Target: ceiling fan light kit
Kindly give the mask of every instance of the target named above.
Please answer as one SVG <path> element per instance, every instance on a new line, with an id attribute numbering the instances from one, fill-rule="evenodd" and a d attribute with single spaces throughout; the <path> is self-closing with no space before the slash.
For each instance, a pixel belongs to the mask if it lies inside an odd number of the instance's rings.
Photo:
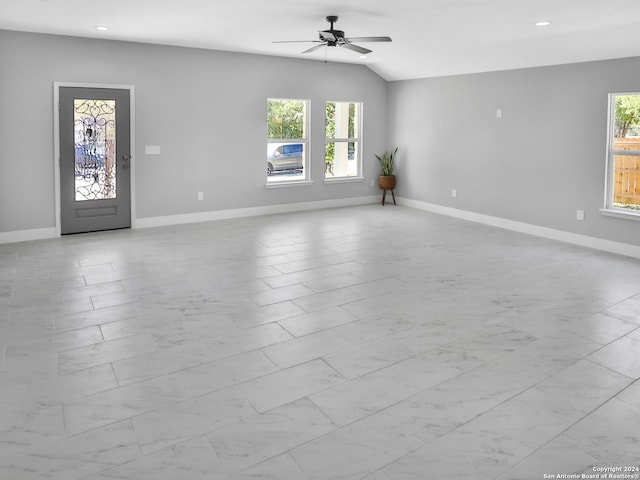
<path id="1" fill-rule="evenodd" d="M 323 47 L 341 47 L 356 52 L 361 55 L 365 55 L 372 52 L 372 50 L 362 47 L 353 43 L 354 42 L 362 43 L 371 42 L 392 42 L 391 38 L 387 36 L 365 37 L 345 37 L 345 31 L 334 29 L 334 25 L 338 20 L 338 16 L 332 15 L 325 18 L 330 24 L 330 29 L 319 31 L 319 40 L 297 41 L 278 41 L 272 43 L 314 43 L 318 44 L 300 53 L 304 54 L 311 53 Z"/>

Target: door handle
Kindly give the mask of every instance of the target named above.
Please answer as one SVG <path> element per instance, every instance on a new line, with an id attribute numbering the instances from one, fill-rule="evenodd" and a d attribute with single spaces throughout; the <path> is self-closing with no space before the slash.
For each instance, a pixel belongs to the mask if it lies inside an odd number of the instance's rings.
<path id="1" fill-rule="evenodd" d="M 122 167 L 125 170 L 129 168 L 129 161 L 131 158 L 132 157 L 128 154 L 123 154 L 122 157 L 123 162 Z"/>

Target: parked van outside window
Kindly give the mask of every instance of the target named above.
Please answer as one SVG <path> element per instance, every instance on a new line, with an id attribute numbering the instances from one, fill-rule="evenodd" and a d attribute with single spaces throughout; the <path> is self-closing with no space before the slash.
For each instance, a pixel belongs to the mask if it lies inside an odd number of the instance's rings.
<path id="1" fill-rule="evenodd" d="M 297 171 L 302 171 L 304 163 L 304 151 L 303 144 L 299 143 L 272 143 L 267 145 L 267 174 L 271 176 L 274 172 Z"/>

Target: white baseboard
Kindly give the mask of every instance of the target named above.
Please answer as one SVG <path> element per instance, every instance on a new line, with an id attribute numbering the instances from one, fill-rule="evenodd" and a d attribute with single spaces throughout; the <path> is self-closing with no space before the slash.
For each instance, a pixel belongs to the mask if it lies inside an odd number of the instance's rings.
<path id="1" fill-rule="evenodd" d="M 421 210 L 449 216 L 465 220 L 572 244 L 640 259 L 640 247 L 632 245 L 534 225 L 434 204 L 397 197 L 398 204 Z M 134 221 L 135 228 L 144 228 L 219 220 L 273 214 L 379 203 L 379 195 L 266 206 L 157 217 L 139 218 Z M 0 244 L 44 239 L 57 237 L 56 227 L 5 232 L 0 232 Z"/>
<path id="2" fill-rule="evenodd" d="M 203 222 L 235 218 L 313 210 L 328 208 L 362 205 L 375 203 L 379 201 L 379 195 L 369 196 L 306 202 L 255 207 L 203 212 L 187 214 L 175 215 L 156 217 L 138 218 L 135 222 L 135 228 L 145 228 Z"/>
<path id="3" fill-rule="evenodd" d="M 379 201 L 379 195 L 297 203 L 234 209 L 157 217 L 141 218 L 133 219 L 133 228 L 144 228 L 203 222 L 217 220 L 302 211 L 371 204 Z M 47 228 L 17 231 L 0 232 L 0 244 L 54 238 L 58 237 L 55 227 Z"/>
<path id="4" fill-rule="evenodd" d="M 409 199 L 398 198 L 398 203 L 405 206 L 431 212 L 445 215 L 469 221 L 536 236 L 585 247 L 640 259 L 640 246 L 607 240 L 589 236 L 543 227 L 525 223 L 443 206 Z"/>
<path id="5" fill-rule="evenodd" d="M 56 231 L 55 227 L 46 228 L 25 230 L 4 232 L 0 232 L 0 244 L 27 241 L 46 239 L 56 237 Z"/>

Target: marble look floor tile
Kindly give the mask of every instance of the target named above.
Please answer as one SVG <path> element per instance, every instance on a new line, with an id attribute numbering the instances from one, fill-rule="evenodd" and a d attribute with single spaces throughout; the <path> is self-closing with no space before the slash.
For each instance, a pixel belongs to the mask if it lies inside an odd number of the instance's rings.
<path id="1" fill-rule="evenodd" d="M 229 473 L 235 473 L 253 466 L 287 451 L 335 429 L 335 425 L 309 400 L 303 399 L 255 416 L 230 426 L 222 428 L 206 436 Z"/>
<path id="2" fill-rule="evenodd" d="M 51 297 L 52 303 L 59 303 L 82 300 L 89 299 L 94 296 L 125 292 L 125 289 L 122 283 L 118 281 L 99 285 L 86 286 L 82 277 L 79 277 L 75 285 L 69 285 L 52 293 Z"/>
<path id="3" fill-rule="evenodd" d="M 576 320 L 572 325 L 567 327 L 567 331 L 584 337 L 604 345 L 614 341 L 623 336 L 639 328 L 638 324 L 625 321 L 602 313 L 598 313 L 585 319 Z"/>
<path id="4" fill-rule="evenodd" d="M 0 396 L 0 410 L 6 414 L 13 412 L 27 413 L 53 406 L 75 399 L 115 388 L 118 385 L 111 365 L 102 365 L 97 367 L 76 372 L 66 375 L 54 375 L 39 381 L 34 381 L 11 387 L 5 385 Z"/>
<path id="5" fill-rule="evenodd" d="M 296 260 L 286 263 L 276 265 L 277 269 L 284 274 L 289 274 L 317 268 L 329 265 L 332 263 L 324 257 L 313 257 L 311 258 L 307 258 L 300 260 Z M 286 252 L 285 255 L 288 257 L 293 257 L 290 252 L 287 256 Z"/>
<path id="6" fill-rule="evenodd" d="M 399 423 L 410 430 L 424 442 L 429 442 L 452 431 L 456 428 L 470 421 L 499 404 L 501 400 L 487 393 L 483 392 L 481 388 L 474 387 L 455 378 L 422 392 L 392 406 L 387 410 Z"/>
<path id="7" fill-rule="evenodd" d="M 259 307 L 247 308 L 229 313 L 229 317 L 239 328 L 244 329 L 282 320 L 306 313 L 304 310 L 291 301 L 287 301 Z"/>
<path id="8" fill-rule="evenodd" d="M 63 351 L 58 354 L 58 365 L 60 373 L 64 374 L 136 356 L 155 351 L 160 347 L 151 335 L 139 335 L 117 339 L 71 350 Z"/>
<path id="9" fill-rule="evenodd" d="M 151 380 L 160 386 L 169 379 L 184 391 L 188 398 L 218 390 L 252 380 L 261 378 L 277 371 L 277 367 L 260 351 L 253 351 L 225 358 Z"/>
<path id="10" fill-rule="evenodd" d="M 261 377 L 277 369 L 261 352 L 249 352 L 249 353 L 228 358 L 139 382 L 134 383 L 65 403 L 64 408 L 67 434 L 77 433 L 135 416 L 166 406 L 229 387 L 257 377 Z"/>
<path id="11" fill-rule="evenodd" d="M 597 351 L 588 357 L 588 359 L 629 377 L 635 379 L 640 378 L 640 340 L 628 337 L 621 338 Z"/>
<path id="12" fill-rule="evenodd" d="M 226 425 L 236 423 L 247 417 L 255 415 L 256 411 L 239 389 L 235 387 L 215 392 L 140 415 L 133 418 L 132 422 L 142 453 L 147 454 L 188 440 L 203 435 Z"/>
<path id="13" fill-rule="evenodd" d="M 400 320 L 409 327 L 416 324 L 411 319 L 424 320 L 424 310 L 417 314 L 421 310 L 417 299 L 405 292 L 401 295 L 391 292 L 386 292 L 376 296 L 358 297 L 345 305 L 344 308 L 359 318 L 364 320 L 375 319 L 386 320 L 384 319 Z M 360 294 L 350 289 L 355 296 Z"/>
<path id="14" fill-rule="evenodd" d="M 303 285 L 317 293 L 326 292 L 349 287 L 356 285 L 365 283 L 366 282 L 354 274 L 349 272 L 350 273 L 344 273 L 333 276 L 323 276 L 316 279 L 304 281 Z"/>
<path id="15" fill-rule="evenodd" d="M 54 318 L 54 323 L 56 332 L 61 332 L 91 326 L 96 326 L 105 323 L 134 317 L 140 314 L 131 304 L 127 304 L 96 310 L 91 309 L 87 311 L 65 315 L 61 315 Z"/>
<path id="16" fill-rule="evenodd" d="M 98 285 L 143 276 L 144 276 L 148 273 L 144 267 L 140 269 L 134 269 L 122 271 L 113 271 L 101 273 L 96 273 L 84 275 L 87 286 Z"/>
<path id="17" fill-rule="evenodd" d="M 571 444 L 597 459 L 604 465 L 619 466 L 640 466 L 638 455 L 640 444 L 640 432 L 638 428 L 640 415 L 640 409 L 629 405 L 616 399 L 612 399 L 568 430 L 562 434 L 561 438 L 568 440 Z"/>
<path id="18" fill-rule="evenodd" d="M 518 352 L 513 352 L 481 365 L 460 375 L 461 379 L 499 398 L 506 399 L 519 393 L 542 381 L 554 372 L 555 366 L 542 359 L 537 359 L 532 356 L 523 355 Z"/>
<path id="19" fill-rule="evenodd" d="M 209 336 L 204 339 L 211 355 L 215 358 L 221 358 L 246 352 L 256 349 L 278 344 L 292 339 L 291 335 L 279 325 L 275 323 L 268 323 L 266 324 L 242 330 L 237 330 Z"/>
<path id="20" fill-rule="evenodd" d="M 290 402 L 330 388 L 343 382 L 344 378 L 322 360 L 315 360 L 289 368 L 243 383 L 240 387 L 244 393 L 258 411 L 263 412 Z"/>
<path id="21" fill-rule="evenodd" d="M 618 394 L 616 398 L 633 406 L 640 409 L 640 380 L 637 380 L 627 388 Z"/>
<path id="22" fill-rule="evenodd" d="M 366 418 L 353 424 L 341 428 L 292 450 L 291 454 L 310 479 L 332 479 L 359 478 L 376 470 L 420 447 L 423 443 L 407 429 L 398 425 L 397 421 L 389 414 L 383 412 Z"/>
<path id="23" fill-rule="evenodd" d="M 411 357 L 412 353 L 401 342 L 391 340 L 387 338 L 370 342 L 356 346 L 350 349 L 342 349 L 336 352 L 323 356 L 323 359 L 343 376 L 348 379 L 352 379 L 378 370 L 407 359 Z"/>
<path id="24" fill-rule="evenodd" d="M 332 330 L 325 330 L 304 336 L 291 339 L 261 349 L 279 368 L 286 368 L 313 360 L 338 351 L 351 349 L 353 344 Z"/>
<path id="25" fill-rule="evenodd" d="M 99 475 L 88 477 L 86 480 L 174 480 L 178 479 L 201 480 L 212 480 L 225 479 L 227 475 L 223 466 L 205 438 L 199 437 L 140 458 L 134 461 L 124 464 L 113 469 L 104 471 Z"/>
<path id="26" fill-rule="evenodd" d="M 320 278 L 320 276 L 315 270 L 303 270 L 297 272 L 268 277 L 260 280 L 265 284 L 272 288 L 278 288 L 293 285 Z"/>
<path id="27" fill-rule="evenodd" d="M 382 470 L 378 470 L 378 471 L 372 473 L 361 478 L 361 480 L 389 480 L 389 478 Z"/>
<path id="28" fill-rule="evenodd" d="M 358 277 L 367 279 L 368 282 L 348 287 L 349 289 L 361 298 L 365 299 L 378 296 L 379 295 L 384 295 L 390 292 L 401 292 L 406 290 L 407 286 L 405 283 L 400 280 L 393 277 L 382 276 L 382 279 L 380 273 L 375 274 L 375 269 L 373 274 L 366 273 L 368 274 L 359 273 Z"/>
<path id="29" fill-rule="evenodd" d="M 43 381 L 58 375 L 57 358 L 56 352 L 35 352 L 28 354 L 21 354 L 11 355 L 4 347 L 3 359 L 0 365 L 0 385 L 5 388 L 37 382 Z"/>
<path id="30" fill-rule="evenodd" d="M 282 302 L 286 301 L 293 300 L 313 294 L 313 290 L 310 289 L 301 284 L 295 284 L 286 286 L 263 291 L 256 294 L 251 297 L 252 302 L 258 307 Z"/>
<path id="31" fill-rule="evenodd" d="M 144 334 L 155 335 L 159 336 L 185 330 L 186 319 L 184 313 L 173 311 L 159 313 L 142 315 L 120 320 L 103 323 L 99 326 L 105 341 L 110 341 L 132 336 Z"/>
<path id="32" fill-rule="evenodd" d="M 613 306 L 603 311 L 603 313 L 635 324 L 640 325 L 640 296 L 636 296 L 616 304 Z"/>
<path id="33" fill-rule="evenodd" d="M 177 401 L 177 395 L 166 392 L 158 392 L 153 387 L 146 388 L 137 384 L 129 385 L 68 402 L 64 404 L 64 416 L 67 435 L 74 435 L 117 422 L 132 417 Z"/>
<path id="34" fill-rule="evenodd" d="M 317 405 L 338 425 L 343 426 L 378 412 L 423 390 L 405 377 L 388 368 L 386 368 L 347 382 L 340 383 L 328 389 L 310 396 L 311 400 Z"/>
<path id="35" fill-rule="evenodd" d="M 129 384 L 171 373 L 210 362 L 216 359 L 207 346 L 203 344 L 189 343 L 190 344 L 164 348 L 149 353 L 111 362 L 112 367 L 120 386 Z"/>
<path id="36" fill-rule="evenodd" d="M 279 480 L 283 479 L 292 480 L 309 480 L 309 477 L 305 474 L 297 463 L 287 454 L 283 454 L 268 460 L 229 477 L 230 480 Z"/>
<path id="37" fill-rule="evenodd" d="M 460 480 L 465 479 L 494 478 L 510 468 L 535 451 L 532 447 L 505 436 L 499 435 L 488 435 L 470 428 L 456 430 L 431 442 L 383 468 L 383 472 L 392 480 L 424 479 L 426 471 L 431 478 L 444 478 Z"/>
<path id="38" fill-rule="evenodd" d="M 292 301 L 306 312 L 313 312 L 333 306 L 340 306 L 352 302 L 361 298 L 358 294 L 350 292 L 346 289 L 341 290 L 336 290 L 304 296 Z"/>
<path id="39" fill-rule="evenodd" d="M 358 317 L 358 321 L 347 323 L 343 325 L 335 327 L 335 331 L 354 344 L 359 344 L 364 343 L 385 337 L 401 331 L 413 328 L 414 324 L 398 313 L 390 314 L 373 314 L 362 317 Z M 344 306 L 344 310 L 352 311 L 351 304 Z"/>
<path id="40" fill-rule="evenodd" d="M 350 349 L 344 349 L 323 357 L 327 362 L 347 378 L 352 379 L 403 361 L 420 354 L 430 351 L 444 353 L 435 347 L 452 341 L 456 336 L 443 334 L 425 327 L 412 327 L 384 337 L 358 345 Z"/>
<path id="41" fill-rule="evenodd" d="M 359 319 L 341 307 L 334 306 L 311 313 L 302 314 L 278 321 L 280 325 L 295 337 L 299 337 L 349 323 Z"/>
<path id="42" fill-rule="evenodd" d="M 8 355 L 29 355 L 33 353 L 52 352 L 58 352 L 95 344 L 104 341 L 99 327 L 93 326 L 64 332 L 22 339 L 10 342 L 6 346 L 6 351 Z"/>
<path id="43" fill-rule="evenodd" d="M 10 473 L 5 478 L 33 478 L 66 479 L 73 480 L 82 478 L 140 457 L 140 451 L 132 428 L 129 421 L 117 423 L 79 435 L 32 445 L 19 454 L 6 457 L 0 456 L 0 474 L 4 466 Z"/>
<path id="44" fill-rule="evenodd" d="M 59 405 L 21 413 L 4 414 L 0 421 L 0 447 L 3 456 L 11 454 L 11 452 L 19 453 L 27 446 L 38 443 L 43 443 L 48 441 L 64 439 L 65 437 L 64 420 L 62 406 Z"/>
<path id="45" fill-rule="evenodd" d="M 535 359 L 538 363 L 549 366 L 550 371 L 559 371 L 566 368 L 601 348 L 601 344 L 583 336 L 564 332 L 551 332 L 545 336 L 518 350 L 518 354 Z"/>
<path id="46" fill-rule="evenodd" d="M 563 478 L 559 475 L 566 475 L 565 478 L 588 478 L 581 475 L 594 474 L 593 466 L 600 465 L 599 461 L 563 439 L 555 439 L 539 450 L 535 452 L 504 473 L 495 480 L 519 480 L 544 479 L 546 474 L 549 478 Z M 578 475 L 578 477 L 573 477 L 569 475 Z"/>
<path id="47" fill-rule="evenodd" d="M 62 237 L 57 239 L 0 245 L 0 474 L 0 478 L 71 480 L 241 478 L 357 478 L 361 480 L 420 478 L 518 479 L 542 472 L 545 462 L 559 473 L 588 472 L 591 465 L 625 462 L 637 449 L 637 422 L 640 400 L 636 354 L 640 340 L 640 270 L 638 261 L 399 206 L 389 209 L 374 205 Z"/>
<path id="48" fill-rule="evenodd" d="M 356 261 L 341 261 L 338 255 L 334 255 L 335 263 L 322 267 L 315 268 L 314 271 L 323 277 L 342 278 L 342 275 L 356 275 L 367 270 L 367 267 L 360 262 Z"/>

